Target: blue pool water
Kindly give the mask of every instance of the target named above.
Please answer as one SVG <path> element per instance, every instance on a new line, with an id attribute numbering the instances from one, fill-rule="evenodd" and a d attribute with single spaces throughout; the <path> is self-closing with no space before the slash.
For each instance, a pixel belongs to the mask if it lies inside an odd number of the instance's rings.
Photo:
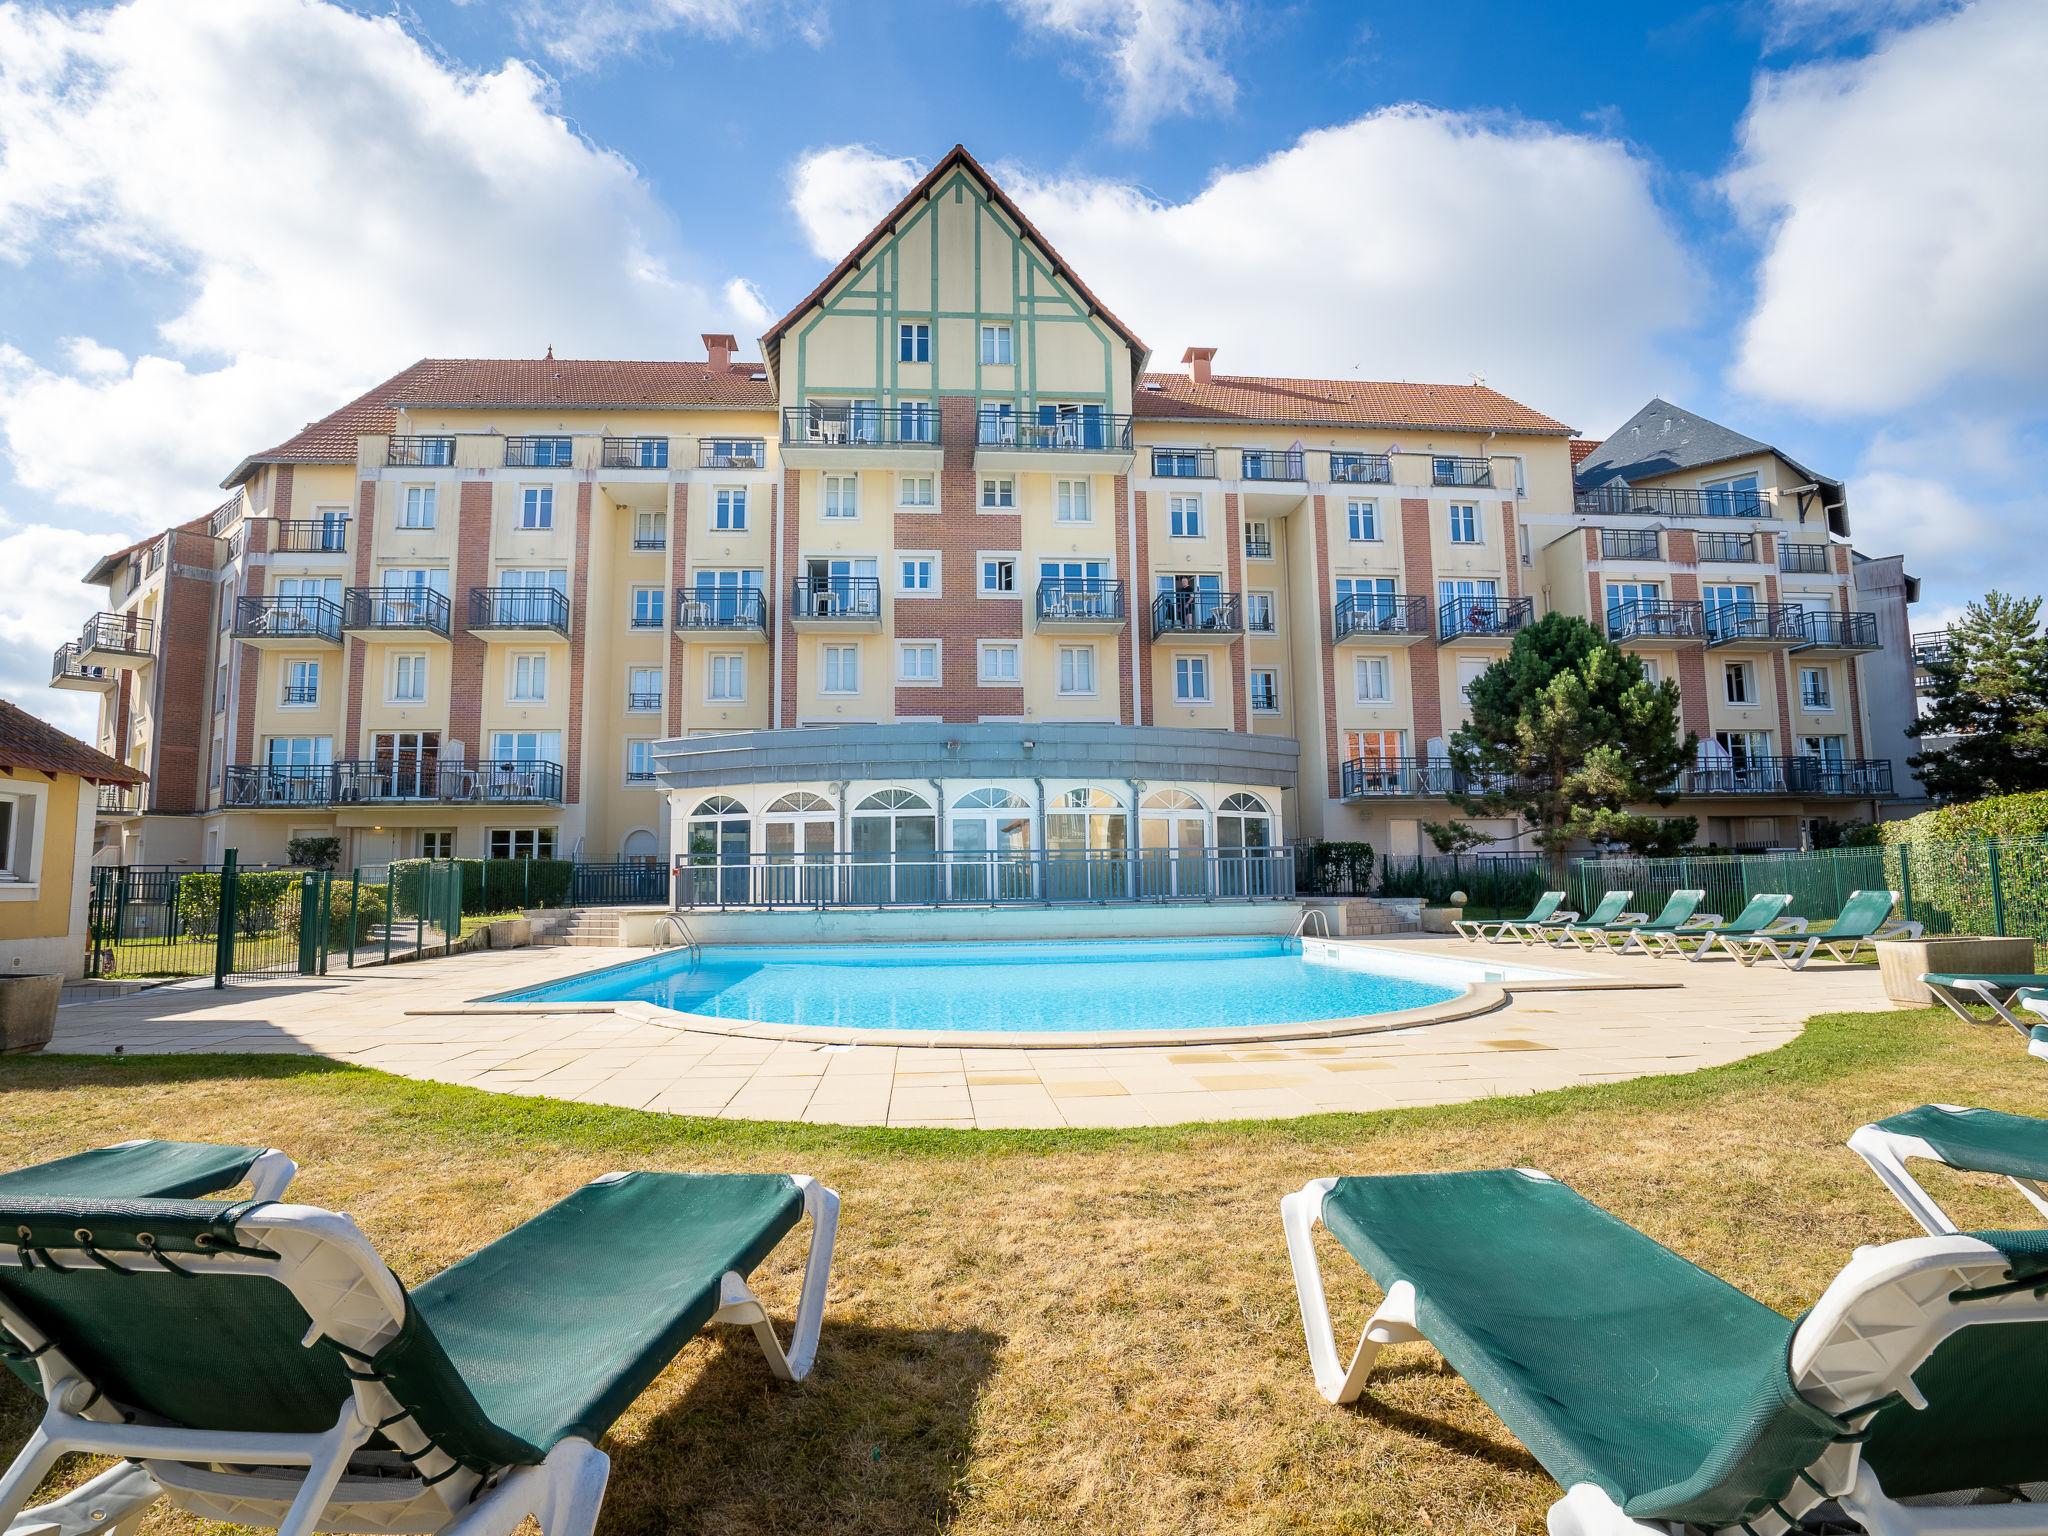
<path id="1" fill-rule="evenodd" d="M 1250 938 L 1035 944 L 712 946 L 693 970 L 686 952 L 675 951 L 493 999 L 518 1002 L 639 1001 L 728 1020 L 812 1027 L 975 1032 L 1079 1032 L 1242 1028 L 1392 1012 L 1442 1002 L 1460 995 L 1461 989 L 1307 959 L 1294 940 Z"/>

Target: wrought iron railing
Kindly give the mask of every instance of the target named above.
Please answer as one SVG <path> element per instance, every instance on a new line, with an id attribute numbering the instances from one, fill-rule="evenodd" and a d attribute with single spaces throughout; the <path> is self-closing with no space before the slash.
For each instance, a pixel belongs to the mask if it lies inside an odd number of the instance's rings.
<path id="1" fill-rule="evenodd" d="M 504 464 L 509 467 L 569 467 L 573 460 L 573 439 L 567 435 L 509 435 L 505 440 Z"/>
<path id="2" fill-rule="evenodd" d="M 1438 610 L 1438 637 L 1440 641 L 1492 638 L 1510 636 L 1529 623 L 1533 613 L 1533 600 L 1529 598 L 1475 597 L 1456 598 L 1441 604 Z"/>
<path id="3" fill-rule="evenodd" d="M 1244 552 L 1247 559 L 1271 559 L 1273 554 L 1273 544 L 1271 538 L 1261 538 L 1247 535 L 1244 541 Z"/>
<path id="4" fill-rule="evenodd" d="M 399 435 L 389 439 L 387 451 L 387 465 L 407 467 L 451 467 L 455 461 L 455 439 L 453 435 Z"/>
<path id="5" fill-rule="evenodd" d="M 447 596 L 426 587 L 392 586 L 348 588 L 343 594 L 342 623 L 343 630 L 425 630 L 447 636 L 450 629 L 451 604 Z"/>
<path id="6" fill-rule="evenodd" d="M 1885 796 L 1893 792 L 1893 763 L 1888 759 L 1849 759 L 1831 760 L 1810 756 L 1754 756 L 1712 764 L 1700 763 L 1682 773 L 1680 793 L 1703 795 L 1756 795 Z"/>
<path id="7" fill-rule="evenodd" d="M 1820 612 L 1808 610 L 1804 617 L 1804 625 L 1809 644 L 1819 648 L 1846 650 L 1876 650 L 1880 645 L 1875 614 L 1837 611 Z"/>
<path id="8" fill-rule="evenodd" d="M 1212 449 L 1155 448 L 1151 452 L 1151 474 L 1157 478 L 1214 478 L 1216 474 L 1215 455 Z"/>
<path id="9" fill-rule="evenodd" d="M 1785 573 L 1824 574 L 1829 571 L 1829 547 L 1824 544 L 1786 542 L 1781 540 L 1778 546 L 1778 561 L 1780 571 Z"/>
<path id="10" fill-rule="evenodd" d="M 881 613 L 881 591 L 878 577 L 797 577 L 792 590 L 792 617 L 799 619 L 879 620 Z"/>
<path id="11" fill-rule="evenodd" d="M 632 549 L 637 552 L 661 551 L 667 549 L 666 529 L 656 529 L 650 532 L 635 531 L 632 541 Z"/>
<path id="12" fill-rule="evenodd" d="M 667 469 L 669 465 L 670 441 L 666 436 L 638 436 L 634 437 L 605 437 L 601 440 L 600 463 L 602 468 L 623 469 Z"/>
<path id="13" fill-rule="evenodd" d="M 758 469 L 766 466 L 765 440 L 706 439 L 699 442 L 699 467 L 723 469 Z"/>
<path id="14" fill-rule="evenodd" d="M 939 420 L 936 410 L 923 409 L 887 408 L 875 405 L 814 403 L 808 406 L 786 407 L 782 413 L 782 442 L 786 445 L 803 445 L 823 447 L 881 447 L 901 445 L 937 445 Z"/>
<path id="15" fill-rule="evenodd" d="M 675 594 L 676 628 L 688 631 L 767 631 L 765 593 L 754 587 L 731 590 L 694 590 L 680 587 Z"/>
<path id="16" fill-rule="evenodd" d="M 1810 711 L 1827 711 L 1833 709 L 1833 697 L 1830 688 L 1802 685 L 1800 692 L 1800 704 L 1802 709 Z"/>
<path id="17" fill-rule="evenodd" d="M 1299 481 L 1305 479 L 1304 456 L 1300 450 L 1260 450 L 1246 449 L 1241 451 L 1241 480 L 1258 480 Z"/>
<path id="18" fill-rule="evenodd" d="M 1950 631 L 1945 630 L 1918 632 L 1909 638 L 1915 664 L 1923 666 L 1948 660 L 1952 650 Z"/>
<path id="19" fill-rule="evenodd" d="M 238 491 L 210 513 L 208 518 L 207 533 L 215 538 L 224 537 L 233 526 L 243 518 L 246 508 L 242 493 Z"/>
<path id="20" fill-rule="evenodd" d="M 95 684 L 113 682 L 117 675 L 113 670 L 100 665 L 83 663 L 79 658 L 80 648 L 78 642 L 66 642 L 53 651 L 51 679 L 53 686 L 64 679 Z"/>
<path id="21" fill-rule="evenodd" d="M 567 636 L 569 632 L 570 608 L 566 595 L 549 587 L 480 587 L 471 589 L 468 598 L 468 627 L 472 630 L 487 629 L 510 630 L 551 630 Z"/>
<path id="22" fill-rule="evenodd" d="M 1799 643 L 1806 641 L 1805 610 L 1796 604 L 1709 604 L 1705 608 L 1705 631 L 1710 644 L 1783 641 Z"/>
<path id="23" fill-rule="evenodd" d="M 1615 641 L 1698 641 L 1705 635 L 1705 617 L 1702 603 L 1688 600 L 1638 599 L 1611 605 L 1607 612 L 1608 635 Z"/>
<path id="24" fill-rule="evenodd" d="M 1132 445 L 1132 417 L 1110 413 L 1060 413 L 1049 419 L 983 409 L 977 417 L 977 444 L 983 447 L 1054 452 L 1130 452 Z"/>
<path id="25" fill-rule="evenodd" d="M 1339 641 L 1358 635 L 1382 635 L 1392 637 L 1426 636 L 1429 632 L 1429 599 L 1421 595 L 1391 594 L 1351 594 L 1337 599 L 1333 610 L 1334 638 Z"/>
<path id="26" fill-rule="evenodd" d="M 1386 455 L 1332 452 L 1330 456 L 1330 479 L 1333 483 L 1388 484 L 1392 483 L 1392 460 Z"/>
<path id="27" fill-rule="evenodd" d="M 341 553 L 346 551 L 348 518 L 344 516 L 313 519 L 292 519 L 278 520 L 275 525 L 275 551 L 288 553 Z"/>
<path id="28" fill-rule="evenodd" d="M 141 797 L 138 787 L 131 785 L 104 785 L 99 788 L 96 799 L 96 810 L 98 814 L 123 816 L 138 814 L 141 808 Z"/>
<path id="29" fill-rule="evenodd" d="M 1657 560 L 1661 554 L 1660 534 L 1655 531 L 1602 529 L 1599 534 L 1602 559 Z"/>
<path id="30" fill-rule="evenodd" d="M 245 597 L 236 598 L 232 631 L 237 638 L 304 640 L 339 644 L 342 637 L 342 612 L 340 606 L 327 597 L 308 595 Z"/>
<path id="31" fill-rule="evenodd" d="M 1711 517 L 1765 517 L 1770 515 L 1770 502 L 1760 491 L 1750 490 L 1639 487 L 1611 484 L 1575 494 L 1575 509 L 1580 515 L 1599 516 Z"/>
<path id="32" fill-rule="evenodd" d="M 1748 563 L 1757 560 L 1756 535 L 1708 531 L 1697 535 L 1697 557 L 1701 562 L 1716 563 Z"/>
<path id="33" fill-rule="evenodd" d="M 1122 622 L 1127 616 L 1125 582 L 1114 578 L 1044 578 L 1038 585 L 1036 600 L 1036 617 L 1041 622 L 1082 622 L 1095 623 Z"/>
<path id="34" fill-rule="evenodd" d="M 642 713 L 659 712 L 662 702 L 662 694 L 658 691 L 628 690 L 626 709 L 632 713 Z"/>
<path id="35" fill-rule="evenodd" d="M 558 803 L 562 800 L 563 772 L 561 764 L 521 759 L 458 761 L 422 758 L 380 760 L 364 759 L 325 764 L 267 764 L 231 765 L 225 770 L 223 802 L 230 807 L 255 807 L 399 803 L 494 804 Z"/>
<path id="36" fill-rule="evenodd" d="M 79 645 L 80 652 L 98 651 L 140 656 L 154 654 L 155 626 L 151 619 L 133 614 L 102 612 L 88 619 L 82 629 Z"/>
<path id="37" fill-rule="evenodd" d="M 1492 486 L 1492 467 L 1489 459 L 1440 455 L 1432 457 L 1432 483 L 1439 486 L 1472 487 Z"/>
<path id="38" fill-rule="evenodd" d="M 1191 592 L 1167 592 L 1156 595 L 1152 608 L 1152 636 L 1198 633 L 1240 633 L 1244 629 L 1240 594 L 1197 589 Z"/>
<path id="39" fill-rule="evenodd" d="M 1404 796 L 1445 796 L 1456 787 L 1457 777 L 1448 760 L 1411 757 L 1375 757 L 1347 761 L 1340 766 L 1340 788 L 1342 797 L 1347 799 Z"/>

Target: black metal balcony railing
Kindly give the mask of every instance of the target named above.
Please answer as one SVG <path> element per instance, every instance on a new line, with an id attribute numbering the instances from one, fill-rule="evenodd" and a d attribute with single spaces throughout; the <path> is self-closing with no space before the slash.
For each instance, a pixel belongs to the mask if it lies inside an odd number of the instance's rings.
<path id="1" fill-rule="evenodd" d="M 657 528 L 651 531 L 641 530 L 635 532 L 632 542 L 632 549 L 637 552 L 663 551 L 667 548 L 666 529 Z"/>
<path id="2" fill-rule="evenodd" d="M 1800 704 L 1802 709 L 1810 711 L 1827 711 L 1833 708 L 1832 692 L 1827 688 L 1823 687 L 1802 686 L 1800 693 Z"/>
<path id="3" fill-rule="evenodd" d="M 1489 459 L 1451 456 L 1434 456 L 1432 460 L 1432 483 L 1439 486 L 1486 487 L 1492 485 L 1492 471 Z"/>
<path id="4" fill-rule="evenodd" d="M 128 655 L 144 656 L 154 654 L 154 621 L 139 615 L 103 612 L 87 620 L 82 629 L 79 645 L 80 652 L 102 651 Z"/>
<path id="5" fill-rule="evenodd" d="M 938 417 L 936 411 L 847 404 L 814 404 L 783 409 L 782 416 L 782 442 L 786 445 L 874 447 L 938 444 Z"/>
<path id="6" fill-rule="evenodd" d="M 1273 545 L 1270 538 L 1253 537 L 1248 535 L 1244 542 L 1245 557 L 1253 559 L 1271 559 L 1273 552 Z"/>
<path id="7" fill-rule="evenodd" d="M 455 438 L 451 435 L 403 435 L 390 438 L 387 453 L 387 465 L 409 467 L 451 467 L 455 461 Z"/>
<path id="8" fill-rule="evenodd" d="M 699 467 L 725 469 L 758 469 L 766 466 L 765 441 L 758 440 L 706 439 L 699 442 Z"/>
<path id="9" fill-rule="evenodd" d="M 675 592 L 676 627 L 681 630 L 700 631 L 767 631 L 765 593 L 753 588 L 730 590 L 694 590 L 683 588 Z M 799 582 L 798 591 L 804 591 L 807 584 Z"/>
<path id="10" fill-rule="evenodd" d="M 1807 611 L 1804 617 L 1804 626 L 1809 643 L 1815 647 L 1846 650 L 1876 650 L 1880 646 L 1875 615 L 1867 613 Z"/>
<path id="11" fill-rule="evenodd" d="M 318 684 L 288 684 L 284 687 L 282 702 L 288 706 L 312 706 L 318 703 Z"/>
<path id="12" fill-rule="evenodd" d="M 1501 637 L 1510 636 L 1530 622 L 1533 612 L 1533 600 L 1529 598 L 1463 597 L 1440 604 L 1438 611 L 1438 635 L 1440 640 Z"/>
<path id="13" fill-rule="evenodd" d="M 570 609 L 566 595 L 549 587 L 479 587 L 470 589 L 468 600 L 468 628 L 473 629 L 547 630 L 568 636 Z"/>
<path id="14" fill-rule="evenodd" d="M 1759 557 L 1755 535 L 1709 531 L 1697 535 L 1698 561 L 1712 563 L 1752 563 Z"/>
<path id="15" fill-rule="evenodd" d="M 630 786 L 642 786 L 654 784 L 657 780 L 657 773 L 652 768 L 634 769 L 629 768 L 625 775 L 625 783 Z"/>
<path id="16" fill-rule="evenodd" d="M 1698 641 L 1704 636 L 1706 612 L 1698 601 L 1658 599 L 1636 599 L 1610 606 L 1607 615 L 1609 637 L 1616 641 Z"/>
<path id="17" fill-rule="evenodd" d="M 1770 513 L 1770 502 L 1760 491 L 1707 490 L 1680 488 L 1640 488 L 1611 484 L 1575 495 L 1575 508 L 1580 515 L 1682 517 L 1767 517 Z"/>
<path id="18" fill-rule="evenodd" d="M 639 436 L 635 437 L 604 437 L 601 441 L 600 465 L 604 468 L 666 470 L 669 466 L 670 441 L 667 437 Z"/>
<path id="19" fill-rule="evenodd" d="M 342 637 L 342 609 L 333 600 L 315 594 L 236 598 L 232 631 L 237 638 L 303 640 L 339 644 Z"/>
<path id="20" fill-rule="evenodd" d="M 566 467 L 572 464 L 574 442 L 568 435 L 524 435 L 506 437 L 504 464 L 509 467 Z"/>
<path id="21" fill-rule="evenodd" d="M 1151 456 L 1151 473 L 1158 478 L 1214 478 L 1216 474 L 1215 457 L 1213 449 L 1153 449 Z"/>
<path id="22" fill-rule="evenodd" d="M 1305 479 L 1304 456 L 1300 450 L 1246 450 L 1241 451 L 1241 479 L 1248 480 L 1300 481 Z"/>
<path id="23" fill-rule="evenodd" d="M 90 683 L 109 682 L 117 675 L 105 667 L 81 662 L 79 658 L 79 646 L 77 642 L 65 642 L 52 653 L 52 686 L 65 679 Z"/>
<path id="24" fill-rule="evenodd" d="M 1781 542 L 1778 546 L 1778 561 L 1780 571 L 1785 573 L 1824 574 L 1829 571 L 1829 547 L 1823 544 Z"/>
<path id="25" fill-rule="evenodd" d="M 346 551 L 348 520 L 345 516 L 315 519 L 277 520 L 275 527 L 275 551 L 289 553 L 342 553 Z"/>
<path id="26" fill-rule="evenodd" d="M 1951 640 L 1948 630 L 1917 632 L 1909 638 L 1915 664 L 1921 666 L 1947 661 L 1951 653 Z"/>
<path id="27" fill-rule="evenodd" d="M 1726 795 L 1888 796 L 1893 788 L 1893 765 L 1889 759 L 1827 759 L 1804 756 L 1752 756 L 1711 765 L 1699 764 L 1681 774 L 1681 794 Z"/>
<path id="28" fill-rule="evenodd" d="M 344 592 L 342 611 L 343 630 L 427 630 L 447 637 L 450 629 L 451 605 L 447 596 L 427 588 L 407 586 L 351 587 Z"/>
<path id="29" fill-rule="evenodd" d="M 1036 600 L 1036 619 L 1045 622 L 1122 622 L 1126 617 L 1126 594 L 1124 581 L 1112 578 L 1046 578 L 1039 583 Z"/>
<path id="30" fill-rule="evenodd" d="M 1392 482 L 1392 463 L 1389 455 L 1334 453 L 1330 454 L 1330 479 L 1333 483 L 1388 484 Z"/>
<path id="31" fill-rule="evenodd" d="M 1602 559 L 1617 560 L 1658 560 L 1661 556 L 1660 534 L 1655 531 L 1602 529 L 1600 533 L 1600 550 Z"/>
<path id="32" fill-rule="evenodd" d="M 1059 413 L 1050 420 L 983 410 L 977 420 L 977 444 L 983 447 L 1055 452 L 1129 452 L 1132 446 L 1132 417 L 1110 413 Z"/>
<path id="33" fill-rule="evenodd" d="M 242 494 L 238 490 L 231 498 L 209 514 L 207 529 L 208 534 L 216 538 L 224 536 L 245 515 L 245 503 Z"/>
<path id="34" fill-rule="evenodd" d="M 1337 599 L 1333 609 L 1334 638 L 1339 641 L 1358 635 L 1378 635 L 1404 637 L 1426 635 L 1429 631 L 1429 599 L 1421 595 L 1389 594 L 1350 594 Z"/>
<path id="35" fill-rule="evenodd" d="M 1276 626 L 1276 618 L 1274 606 L 1270 603 L 1247 607 L 1247 628 L 1250 632 L 1268 634 L 1275 632 Z"/>
<path id="36" fill-rule="evenodd" d="M 1243 632 L 1241 600 L 1239 594 L 1208 590 L 1158 593 L 1152 608 L 1152 633 L 1154 637 L 1173 634 L 1233 634 Z"/>
<path id="37" fill-rule="evenodd" d="M 1377 757 L 1346 761 L 1340 767 L 1340 791 L 1345 799 L 1391 796 L 1444 796 L 1457 787 L 1457 776 L 1447 760 L 1410 757 Z"/>
<path id="38" fill-rule="evenodd" d="M 1806 640 L 1805 612 L 1799 605 L 1738 603 L 1731 605 L 1708 604 L 1705 608 L 1705 631 L 1709 644 L 1726 644 L 1747 641 L 1784 641 L 1801 642 Z"/>
<path id="39" fill-rule="evenodd" d="M 659 712 L 663 697 L 659 691 L 629 691 L 627 697 L 627 711 L 634 713 Z"/>
<path id="40" fill-rule="evenodd" d="M 562 800 L 563 770 L 560 764 L 522 759 L 455 761 L 428 759 L 352 760 L 329 764 L 266 764 L 232 765 L 225 770 L 222 799 L 228 808 L 287 807 L 397 803 L 489 804 L 555 804 Z"/>
<path id="41" fill-rule="evenodd" d="M 798 577 L 794 584 L 792 595 L 792 616 L 799 619 L 879 620 L 881 611 L 880 581 L 872 577 Z"/>

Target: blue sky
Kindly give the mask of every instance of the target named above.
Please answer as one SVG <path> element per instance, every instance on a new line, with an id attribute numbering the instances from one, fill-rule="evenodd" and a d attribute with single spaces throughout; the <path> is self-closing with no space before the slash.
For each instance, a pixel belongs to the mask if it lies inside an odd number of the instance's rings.
<path id="1" fill-rule="evenodd" d="M 75 578 L 93 553 L 211 507 L 233 462 L 424 353 L 696 356 L 704 329 L 756 335 L 922 167 L 958 139 L 978 153 L 1168 368 L 1189 343 L 1218 345 L 1220 370 L 1488 381 L 1598 437 L 1656 391 L 1846 477 L 1860 545 L 1904 552 L 1926 581 L 1929 623 L 1994 583 L 2039 592 L 2048 354 L 2048 105 L 2048 9 L 2031 0 L 1764 0 L 1660 8 L 1460 1 L 1265 6 L 1221 0 L 466 0 L 346 9 L 315 0 L 141 0 L 87 7 L 0 2 L 0 569 L 31 574 L 0 594 L 0 691 L 76 728 L 90 702 L 44 691 L 48 651 L 91 605 Z"/>

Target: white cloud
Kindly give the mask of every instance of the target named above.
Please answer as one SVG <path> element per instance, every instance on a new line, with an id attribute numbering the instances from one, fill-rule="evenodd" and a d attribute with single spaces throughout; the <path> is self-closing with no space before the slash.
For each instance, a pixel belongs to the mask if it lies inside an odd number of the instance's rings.
<path id="1" fill-rule="evenodd" d="M 830 38 L 825 0 L 524 0 L 515 13 L 522 37 L 537 43 L 560 68 L 571 71 L 595 70 L 617 57 L 635 54 L 655 38 L 676 30 L 720 41 L 759 41 L 789 37 L 818 48 Z"/>
<path id="2" fill-rule="evenodd" d="M 1769 38 L 1771 46 L 1834 41 L 1908 25 L 1955 8 L 1965 0 L 1771 0 Z"/>
<path id="3" fill-rule="evenodd" d="M 912 158 L 887 156 L 865 145 L 851 144 L 811 151 L 797 160 L 791 175 L 789 201 L 812 253 L 835 262 L 859 241 L 917 181 L 925 168 Z"/>
<path id="4" fill-rule="evenodd" d="M 99 535 L 42 524 L 17 522 L 0 510 L 0 572 L 11 573 L 4 602 L 0 602 L 0 695 L 91 743 L 97 727 L 97 695 L 49 689 L 51 654 L 61 640 L 73 637 L 104 594 L 77 581 L 94 560 L 123 542 Z"/>
<path id="5" fill-rule="evenodd" d="M 1733 381 L 1752 394 L 1826 412 L 1889 412 L 1935 400 L 1945 391 L 2048 387 L 2048 263 L 2040 255 L 2048 239 L 2048 110 L 2048 7 L 2035 0 L 1980 0 L 1971 8 L 1886 35 L 1867 56 L 1763 76 L 1742 127 L 1740 156 L 1723 183 L 1736 211 L 1764 242 L 1754 306 L 1743 331 Z"/>
<path id="6" fill-rule="evenodd" d="M 746 328 L 765 329 L 774 316 L 765 296 L 757 285 L 743 277 L 734 277 L 726 283 L 722 292 L 726 308 Z"/>
<path id="7" fill-rule="evenodd" d="M 1211 117 L 1227 113 L 1235 103 L 1237 84 L 1224 63 L 1226 46 L 1240 28 L 1239 8 L 1228 0 L 1003 0 L 1025 29 L 1058 51 L 1070 72 L 1089 82 L 1110 104 L 1117 135 L 1126 139 L 1142 138 L 1156 121 L 1171 116 Z"/>

